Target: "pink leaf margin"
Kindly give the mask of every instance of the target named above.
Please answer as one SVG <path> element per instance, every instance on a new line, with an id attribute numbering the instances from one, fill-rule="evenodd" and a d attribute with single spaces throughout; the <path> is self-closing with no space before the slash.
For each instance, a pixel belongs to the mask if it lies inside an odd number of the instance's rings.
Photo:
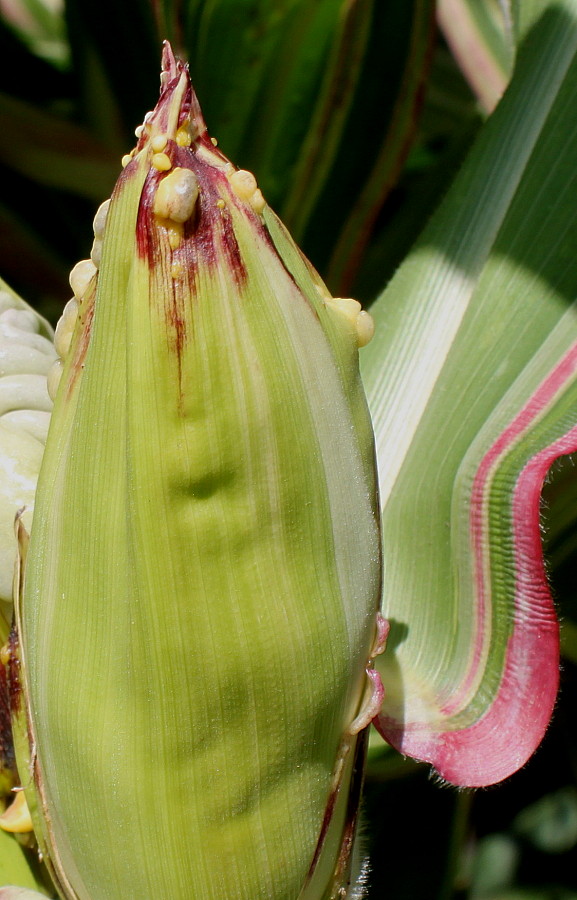
<path id="1" fill-rule="evenodd" d="M 577 451 L 577 408 L 574 426 L 529 457 L 514 483 L 509 507 L 514 553 L 514 597 L 504 599 L 513 621 L 498 689 L 488 709 L 474 723 L 459 730 L 450 723 L 454 715 L 465 710 L 472 683 L 480 680 L 487 640 L 491 641 L 494 601 L 487 556 L 488 546 L 499 537 L 489 534 L 489 502 L 491 486 L 501 463 L 513 447 L 528 436 L 544 415 L 577 380 L 577 348 L 575 344 L 541 383 L 530 399 L 483 456 L 476 471 L 470 496 L 470 538 L 474 564 L 474 605 L 479 639 L 468 674 L 449 702 L 443 706 L 436 728 L 429 723 L 400 722 L 382 713 L 373 722 L 384 738 L 403 754 L 432 764 L 442 779 L 463 787 L 483 787 L 502 781 L 522 767 L 541 742 L 553 712 L 559 683 L 559 627 L 546 574 L 540 532 L 540 496 L 547 471 L 556 458 Z"/>

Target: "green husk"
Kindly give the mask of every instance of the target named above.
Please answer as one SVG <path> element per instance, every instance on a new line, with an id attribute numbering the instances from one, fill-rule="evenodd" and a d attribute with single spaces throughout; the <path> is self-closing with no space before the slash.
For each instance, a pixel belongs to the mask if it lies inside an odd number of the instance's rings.
<path id="1" fill-rule="evenodd" d="M 372 434 L 358 373 L 357 349 L 367 325 L 353 302 L 333 302 L 263 201 L 249 173 L 238 172 L 211 144 L 184 69 L 166 50 L 160 102 L 146 124 L 113 194 L 100 248 L 99 227 L 94 254 L 100 269 L 78 292 L 78 320 L 65 358 L 41 474 L 18 619 L 23 693 L 16 732 L 31 735 L 33 752 L 17 741 L 21 776 L 32 774 L 35 788 L 27 791 L 36 828 L 63 898 L 153 897 L 262 900 L 333 896 L 348 876 L 348 844 L 356 818 L 347 797 L 352 783 L 358 793 L 359 737 L 348 728 L 365 706 L 375 714 L 364 670 L 374 649 L 380 582 L 380 545 Z"/>

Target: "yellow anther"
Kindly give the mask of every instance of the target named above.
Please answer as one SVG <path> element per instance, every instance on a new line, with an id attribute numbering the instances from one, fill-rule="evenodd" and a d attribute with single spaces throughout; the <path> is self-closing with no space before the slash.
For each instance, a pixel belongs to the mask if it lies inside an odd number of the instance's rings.
<path id="1" fill-rule="evenodd" d="M 168 140 L 167 135 L 162 134 L 158 134 L 152 138 L 151 143 L 151 147 L 154 153 L 158 153 L 162 152 L 165 148 L 167 144 Z"/>
<path id="2" fill-rule="evenodd" d="M 159 216 L 177 223 L 182 223 L 188 220 L 193 213 L 199 192 L 198 182 L 194 172 L 186 168 L 176 167 L 170 174 L 160 181 L 154 199 L 154 212 Z"/>
<path id="3" fill-rule="evenodd" d="M 215 148 L 218 144 L 218 141 L 215 137 L 211 137 L 211 142 Z"/>
<path id="4" fill-rule="evenodd" d="M 183 147 L 188 147 L 191 145 L 192 141 L 191 135 L 188 129 L 184 127 L 179 128 L 176 134 L 176 138 L 175 139 L 178 146 Z"/>
<path id="5" fill-rule="evenodd" d="M 170 246 L 172 250 L 177 250 L 182 241 L 183 235 L 183 228 L 182 224 L 170 221 L 167 224 L 168 237 Z"/>
<path id="6" fill-rule="evenodd" d="M 173 263 L 171 267 L 171 275 L 172 279 L 176 280 L 182 275 L 183 271 L 183 265 L 180 263 Z"/>
<path id="7" fill-rule="evenodd" d="M 159 171 L 167 171 L 171 168 L 172 164 L 170 159 L 167 154 L 163 153 L 155 153 L 152 158 L 152 165 Z"/>
<path id="8" fill-rule="evenodd" d="M 74 296 L 80 299 L 84 294 L 91 280 L 97 273 L 97 269 L 92 260 L 82 260 L 75 265 L 72 270 L 69 277 L 69 282 L 73 292 Z"/>
<path id="9" fill-rule="evenodd" d="M 143 124 L 136 127 L 134 133 L 138 140 L 141 137 L 144 131 L 144 126 Z"/>
<path id="10" fill-rule="evenodd" d="M 33 827 L 24 791 L 20 789 L 16 793 L 16 795 L 12 803 L 0 817 L 0 828 L 8 832 L 20 834 L 31 832 Z"/>
<path id="11" fill-rule="evenodd" d="M 216 204 L 217 208 L 222 209 L 224 209 L 226 204 L 225 205 L 225 201 L 221 198 L 222 199 L 217 200 Z"/>
<path id="12" fill-rule="evenodd" d="M 131 154 L 125 154 L 122 158 L 121 163 L 123 168 L 124 168 L 131 162 L 132 158 Z"/>

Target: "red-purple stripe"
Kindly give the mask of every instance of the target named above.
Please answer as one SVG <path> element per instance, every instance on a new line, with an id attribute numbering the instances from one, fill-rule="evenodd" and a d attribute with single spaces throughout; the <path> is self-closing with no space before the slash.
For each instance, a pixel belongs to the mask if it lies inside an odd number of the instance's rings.
<path id="1" fill-rule="evenodd" d="M 513 610 L 514 627 L 507 646 L 504 668 L 497 695 L 484 715 L 475 723 L 459 731 L 433 731 L 429 723 L 400 723 L 385 716 L 380 717 L 379 729 L 394 746 L 407 755 L 430 762 L 443 778 L 458 785 L 483 786 L 505 779 L 523 765 L 541 741 L 551 716 L 558 687 L 559 634 L 557 621 L 544 567 L 539 524 L 539 503 L 544 478 L 551 464 L 560 456 L 577 450 L 577 425 L 562 437 L 533 456 L 522 469 L 514 488 L 511 505 L 515 572 L 515 592 Z M 485 624 L 491 608 L 490 585 L 484 576 L 487 548 L 486 490 L 495 464 L 554 400 L 555 396 L 577 374 L 577 346 L 573 346 L 481 460 L 472 488 L 470 519 L 475 572 L 477 635 L 486 634 Z M 458 690 L 441 712 L 449 725 L 451 716 L 465 705 L 468 692 L 478 677 L 483 658 L 483 644 L 479 641 L 468 673 Z"/>

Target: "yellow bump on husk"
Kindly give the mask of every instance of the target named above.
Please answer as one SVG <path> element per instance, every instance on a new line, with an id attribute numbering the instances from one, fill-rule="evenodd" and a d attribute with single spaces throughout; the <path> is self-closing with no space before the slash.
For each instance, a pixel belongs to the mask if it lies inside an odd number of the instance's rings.
<path id="1" fill-rule="evenodd" d="M 62 375 L 63 367 L 62 359 L 57 359 L 53 364 L 50 369 L 47 376 L 47 389 L 50 397 L 54 402 L 56 396 Z"/>
<path id="2" fill-rule="evenodd" d="M 372 318 L 368 312 L 362 310 L 361 305 L 358 301 L 350 298 L 339 298 L 325 297 L 324 301 L 328 308 L 333 310 L 354 328 L 356 334 L 357 346 L 362 347 L 369 343 L 374 333 L 374 323 Z"/>
<path id="3" fill-rule="evenodd" d="M 0 650 L 0 664 L 6 666 L 10 661 L 10 649 L 9 644 L 4 644 Z"/>
<path id="4" fill-rule="evenodd" d="M 124 169 L 130 162 L 131 162 L 132 158 L 131 154 L 124 154 L 121 160 L 121 164 Z"/>
<path id="5" fill-rule="evenodd" d="M 66 305 L 56 327 L 54 340 L 55 348 L 60 358 L 65 358 L 68 353 L 78 314 L 78 302 L 76 298 L 72 298 Z"/>
<path id="6" fill-rule="evenodd" d="M 163 153 L 155 153 L 152 158 L 152 165 L 159 171 L 167 171 L 171 168 L 172 164 L 170 159 L 167 154 Z"/>
<path id="7" fill-rule="evenodd" d="M 184 269 L 182 264 L 178 262 L 172 264 L 171 269 L 171 275 L 172 279 L 177 279 L 181 277 L 183 273 Z"/>
<path id="8" fill-rule="evenodd" d="M 228 177 L 232 188 L 236 195 L 241 199 L 248 202 L 258 187 L 254 176 L 249 170 L 236 170 Z"/>
<path id="9" fill-rule="evenodd" d="M 192 142 L 192 137 L 187 127 L 181 126 L 177 131 L 175 140 L 177 145 L 181 147 L 189 147 Z"/>
<path id="10" fill-rule="evenodd" d="M 226 204 L 225 205 L 225 201 L 221 198 L 216 203 L 217 208 L 222 209 L 224 209 Z"/>
<path id="11" fill-rule="evenodd" d="M 172 250 L 176 250 L 180 247 L 183 237 L 183 228 L 182 224 L 169 220 L 165 220 L 165 227 L 167 227 L 169 243 Z"/>
<path id="12" fill-rule="evenodd" d="M 349 298 L 333 298 L 331 297 L 324 300 L 331 308 L 340 313 L 348 320 L 355 323 L 358 316 L 361 310 L 361 304 L 356 300 Z"/>
<path id="13" fill-rule="evenodd" d="M 259 188 L 252 195 L 250 199 L 249 198 L 249 203 L 252 208 L 257 214 L 261 214 L 266 206 L 266 202 Z"/>
<path id="14" fill-rule="evenodd" d="M 110 199 L 108 199 L 99 206 L 93 221 L 93 229 L 95 238 L 103 239 L 108 211 L 110 204 Z"/>
<path id="15" fill-rule="evenodd" d="M 18 790 L 12 803 L 0 817 L 0 827 L 5 831 L 17 834 L 23 834 L 33 831 L 33 826 L 25 795 L 23 790 Z"/>
<path id="16" fill-rule="evenodd" d="M 97 274 L 97 268 L 91 258 L 77 262 L 71 271 L 69 278 L 69 283 L 75 297 L 81 299 L 93 277 Z"/>
<path id="17" fill-rule="evenodd" d="M 183 223 L 189 219 L 193 213 L 199 192 L 198 182 L 194 172 L 186 168 L 177 167 L 159 183 L 154 200 L 154 211 L 156 215 L 178 223 Z"/>
<path id="18" fill-rule="evenodd" d="M 229 181 L 233 190 L 237 197 L 247 203 L 257 214 L 261 214 L 266 206 L 266 202 L 258 186 L 254 176 L 249 170 L 235 170 L 229 176 Z"/>

